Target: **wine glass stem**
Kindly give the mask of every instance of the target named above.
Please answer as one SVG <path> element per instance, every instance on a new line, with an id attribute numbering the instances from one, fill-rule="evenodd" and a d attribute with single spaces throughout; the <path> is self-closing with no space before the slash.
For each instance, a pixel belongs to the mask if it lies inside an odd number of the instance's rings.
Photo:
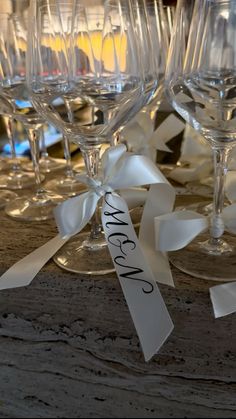
<path id="1" fill-rule="evenodd" d="M 50 156 L 49 155 L 47 151 L 45 136 L 43 126 L 40 130 L 41 136 L 41 150 L 42 148 L 41 154 L 41 158 L 46 159 Z"/>
<path id="2" fill-rule="evenodd" d="M 66 176 L 69 177 L 74 177 L 74 173 L 72 167 L 71 157 L 70 148 L 70 143 L 69 139 L 65 134 L 64 136 L 64 141 L 63 139 L 64 147 L 64 155 L 66 162 Z"/>
<path id="3" fill-rule="evenodd" d="M 64 155 L 66 162 L 66 176 L 69 177 L 74 177 L 74 173 L 72 167 L 71 159 L 70 146 L 70 142 L 68 136 L 64 135 Z M 69 121 L 72 123 L 74 123 L 74 116 L 72 111 L 71 110 L 70 102 L 69 100 L 65 100 L 65 103 L 68 115 Z"/>
<path id="4" fill-rule="evenodd" d="M 3 115 L 3 119 L 5 126 L 7 134 L 8 139 L 10 144 L 12 160 L 13 160 L 12 167 L 13 174 L 14 173 L 16 173 L 20 171 L 21 169 L 19 162 L 17 160 L 15 143 L 14 134 L 14 123 L 12 117 L 5 115 Z"/>
<path id="5" fill-rule="evenodd" d="M 31 128 L 27 128 L 27 131 L 30 144 L 31 154 L 34 171 L 35 175 L 35 179 L 37 191 L 38 192 L 35 193 L 40 194 L 44 192 L 43 188 L 41 187 L 41 183 L 40 168 L 39 164 L 40 146 L 39 148 L 40 140 L 40 129 Z"/>
<path id="6" fill-rule="evenodd" d="M 88 176 L 91 178 L 96 178 L 98 175 L 99 162 L 101 145 L 97 145 L 99 146 L 81 146 L 81 150 L 84 160 Z M 94 215 L 91 220 L 91 226 L 90 239 L 91 241 L 96 240 L 102 238 L 102 227 L 100 217 L 99 207 L 98 204 Z"/>
<path id="7" fill-rule="evenodd" d="M 224 232 L 224 224 L 222 218 L 222 212 L 224 203 L 225 191 L 225 179 L 227 171 L 228 163 L 228 159 L 231 148 L 229 147 L 213 147 L 214 167 L 214 187 L 213 210 L 210 232 L 211 236 L 211 243 L 217 246 L 220 242 L 220 238 Z"/>

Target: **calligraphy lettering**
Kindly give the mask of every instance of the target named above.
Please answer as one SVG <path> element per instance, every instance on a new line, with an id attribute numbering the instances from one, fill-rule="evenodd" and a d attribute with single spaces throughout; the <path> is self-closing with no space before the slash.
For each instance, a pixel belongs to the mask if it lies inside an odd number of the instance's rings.
<path id="1" fill-rule="evenodd" d="M 141 278 L 137 278 L 132 275 L 142 274 L 144 272 L 141 268 L 137 268 L 125 265 L 122 264 L 117 261 L 120 260 L 120 259 L 125 261 L 126 260 L 124 256 L 117 256 L 116 258 L 115 256 L 114 262 L 121 267 L 122 267 L 132 270 L 122 274 L 118 274 L 123 278 L 127 278 L 133 280 L 142 282 L 148 285 L 149 286 L 149 290 L 147 290 L 143 288 L 142 289 L 145 294 L 149 294 L 153 292 L 154 288 L 153 284 L 148 281 Z"/>
<path id="2" fill-rule="evenodd" d="M 120 248 L 121 252 L 126 256 L 128 254 L 124 251 L 124 247 L 127 245 L 131 245 L 131 249 L 129 250 L 133 250 L 136 248 L 136 244 L 133 240 L 129 240 L 128 236 L 126 234 L 122 233 L 112 233 L 114 234 L 110 234 L 108 238 L 109 243 L 110 243 L 115 246 Z M 118 244 L 111 240 L 113 238 L 117 238 L 117 240 Z M 123 237 L 127 240 L 122 241 L 118 238 L 121 237 Z"/>
<path id="3" fill-rule="evenodd" d="M 108 206 L 114 210 L 116 210 L 113 212 L 105 211 L 104 214 L 106 217 L 113 217 L 111 218 L 115 221 L 110 221 L 106 223 L 106 227 L 109 228 L 111 228 L 108 226 L 113 225 L 128 226 L 128 223 L 125 222 L 121 220 L 116 216 L 120 215 L 125 214 L 125 212 L 114 207 L 107 201 L 107 197 L 111 194 L 107 193 L 105 197 L 105 201 Z"/>
<path id="4" fill-rule="evenodd" d="M 135 266 L 131 266 L 130 259 L 132 259 L 132 252 L 135 252 L 137 248 L 137 244 L 135 238 L 138 240 L 132 227 L 131 234 L 133 234 L 132 240 L 127 233 L 127 226 L 130 228 L 129 222 L 123 221 L 120 216 L 124 215 L 128 221 L 130 216 L 125 211 L 114 206 L 108 201 L 111 195 L 109 192 L 105 197 L 105 203 L 114 211 L 104 211 L 104 217 L 111 217 L 112 221 L 105 222 L 106 229 L 112 229 L 112 233 L 107 235 L 107 240 L 109 244 L 114 248 L 116 248 L 115 252 L 111 251 L 114 263 L 118 267 L 123 268 L 121 272 L 117 272 L 120 278 L 129 279 L 133 281 L 139 281 L 142 285 L 142 289 L 143 293 L 147 294 L 151 294 L 154 290 L 154 286 L 151 282 L 141 277 L 145 274 L 144 270 L 140 267 Z M 125 234 L 119 230 L 123 227 L 125 227 Z M 140 257 L 137 255 L 137 264 L 140 260 Z M 116 231 L 115 227 L 117 227 L 119 231 Z M 119 248 L 120 254 L 117 254 Z"/>

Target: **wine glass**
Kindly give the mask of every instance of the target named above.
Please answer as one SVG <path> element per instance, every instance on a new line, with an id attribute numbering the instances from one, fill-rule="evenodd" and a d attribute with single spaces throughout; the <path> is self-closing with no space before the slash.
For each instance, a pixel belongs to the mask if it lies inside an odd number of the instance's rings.
<path id="1" fill-rule="evenodd" d="M 156 152 L 155 148 L 151 151 L 146 146 L 151 138 L 155 129 L 156 113 L 160 105 L 162 98 L 166 60 L 169 43 L 169 29 L 163 5 L 161 0 L 142 0 L 144 1 L 136 0 L 133 3 L 133 12 L 135 16 L 135 27 L 138 38 L 145 41 L 140 49 L 146 51 L 146 54 L 142 53 L 142 61 L 144 68 L 145 80 L 153 80 L 153 75 L 156 82 L 154 90 L 152 84 L 150 90 L 151 94 L 145 98 L 144 105 L 141 110 L 129 124 L 124 129 L 120 135 L 122 141 L 128 143 L 129 149 L 141 154 L 150 152 L 154 161 Z M 148 95 L 149 84 L 146 82 L 146 91 Z M 142 13 L 146 14 L 143 20 Z M 146 36 L 144 36 L 143 32 L 146 32 Z M 140 128 L 139 132 L 136 131 Z"/>
<path id="2" fill-rule="evenodd" d="M 163 7 L 166 19 L 167 25 L 167 32 L 169 41 L 170 41 L 172 33 L 174 22 L 175 13 L 176 7 L 176 0 L 163 0 Z"/>
<path id="3" fill-rule="evenodd" d="M 41 127 L 41 134 L 40 157 L 39 161 L 40 173 L 47 174 L 49 174 L 55 171 L 65 168 L 66 162 L 62 159 L 55 158 L 50 156 L 47 150 L 47 147 L 45 135 L 45 127 Z M 31 161 L 23 165 L 24 170 L 28 171 L 32 171 L 33 169 L 33 165 Z"/>
<path id="4" fill-rule="evenodd" d="M 53 191 L 60 194 L 65 195 L 72 197 L 77 195 L 83 192 L 87 189 L 85 185 L 77 178 L 78 172 L 77 174 L 73 167 L 70 150 L 70 141 L 68 137 L 64 135 L 63 137 L 64 155 L 66 163 L 65 172 L 61 175 L 55 178 L 48 181 L 45 185 L 45 190 Z M 78 171 L 81 172 L 81 170 Z"/>
<path id="5" fill-rule="evenodd" d="M 44 121 L 42 117 L 36 112 L 29 98 L 26 83 L 26 69 L 27 23 L 28 25 L 27 14 L 29 5 L 28 1 L 18 0 L 9 0 L 5 2 L 8 3 L 10 12 L 0 14 L 1 25 L 6 29 L 4 37 L 5 47 L 4 54 L 4 66 L 2 66 L 0 81 L 0 89 L 1 95 L 11 107 L 11 111 L 10 115 L 17 120 L 22 122 L 28 134 L 35 175 L 35 180 L 37 188 L 36 193 L 32 193 L 27 196 L 23 196 L 16 199 L 8 204 L 5 209 L 6 213 L 13 218 L 32 221 L 36 220 L 38 221 L 53 218 L 53 209 L 57 204 L 63 200 L 63 197 L 45 192 L 41 185 L 41 177 L 39 167 L 39 151 L 40 131 Z"/>
<path id="6" fill-rule="evenodd" d="M 20 190 L 31 187 L 35 182 L 33 173 L 25 173 L 22 163 L 21 158 L 17 156 L 16 150 L 15 127 L 15 123 L 12 117 L 12 114 L 9 114 L 3 107 L 3 96 L 0 99 L 1 104 L 0 107 L 0 111 L 2 118 L 3 124 L 5 128 L 10 146 L 11 154 L 10 158 L 6 157 L 5 162 L 5 173 L 0 176 L 0 188 L 8 188 L 12 190 Z M 0 18 L 0 24 L 1 22 L 1 16 Z"/>
<path id="7" fill-rule="evenodd" d="M 169 55 L 166 76 L 167 95 L 171 103 L 178 113 L 191 125 L 204 136 L 212 148 L 214 159 L 214 189 L 213 210 L 209 229 L 209 233 L 204 233 L 181 251 L 170 253 L 171 262 L 183 271 L 200 278 L 219 280 L 235 280 L 235 274 L 234 270 L 236 251 L 234 237 L 224 233 L 224 222 L 222 216 L 222 212 L 224 200 L 224 188 L 228 157 L 236 142 L 235 107 L 236 65 L 236 46 L 235 42 L 236 30 L 236 0 L 217 1 L 201 0 L 179 0 L 177 4 L 176 17 Z"/>
<path id="8" fill-rule="evenodd" d="M 41 133 L 41 154 L 39 162 L 40 170 L 41 173 L 50 173 L 57 170 L 62 169 L 65 167 L 65 162 L 61 159 L 57 159 L 50 156 L 47 150 L 47 147 L 45 135 L 44 128 L 42 128 Z"/>
<path id="9" fill-rule="evenodd" d="M 129 1 L 117 0 L 111 1 L 95 0 L 92 5 L 84 1 L 54 1 L 32 0 L 28 53 L 28 84 L 34 105 L 39 112 L 74 142 L 80 145 L 89 178 L 96 178 L 98 174 L 99 154 L 102 143 L 110 143 L 112 134 L 132 110 L 133 105 L 142 101 L 143 82 L 132 22 L 131 10 Z M 97 211 L 91 222 L 91 233 L 78 235 L 64 246 L 54 259 L 59 266 L 70 271 L 88 274 L 103 274 L 113 271 L 114 267 L 106 243 Z"/>
<path id="10" fill-rule="evenodd" d="M 9 73 L 10 68 L 7 44 L 8 34 L 8 23 L 6 14 L 0 13 L 0 60 L 1 64 L 0 83 L 0 113 L 3 117 L 2 119 L 6 129 L 7 134 L 11 149 L 12 158 L 10 162 L 8 162 L 10 167 L 10 173 L 0 174 L 0 188 L 7 188 L 15 190 L 19 189 L 23 189 L 32 186 L 34 183 L 34 175 L 31 173 L 25 173 L 22 169 L 20 160 L 16 156 L 15 144 L 14 131 L 14 124 L 12 115 L 13 113 L 13 109 L 10 103 L 4 98 L 3 85 L 4 74 Z"/>
<path id="11" fill-rule="evenodd" d="M 168 25 L 172 22 L 170 15 L 167 21 L 167 16 L 164 11 L 165 10 L 160 0 L 145 0 L 145 8 L 146 12 L 147 20 L 148 31 L 151 42 L 151 52 L 154 57 L 154 65 L 158 72 L 158 84 L 157 88 L 154 92 L 144 109 L 145 112 L 149 112 L 151 116 L 154 115 L 159 108 L 161 102 L 163 90 L 164 80 L 166 65 L 167 54 L 169 45 L 169 34 L 171 29 Z"/>
<path id="12" fill-rule="evenodd" d="M 17 194 L 10 190 L 8 190 L 0 189 L 0 209 L 4 208 L 9 202 L 17 197 Z M 7 102 L 3 99 L 2 102 L 2 106 L 0 101 L 0 108 L 5 110 L 3 111 L 5 112 L 9 112 L 10 107 Z M 4 170 L 8 166 L 5 164 L 5 160 L 2 158 L 1 157 L 0 163 L 0 170 Z M 2 174 L 0 174 L 0 180 L 2 176 L 5 180 L 6 175 Z"/>

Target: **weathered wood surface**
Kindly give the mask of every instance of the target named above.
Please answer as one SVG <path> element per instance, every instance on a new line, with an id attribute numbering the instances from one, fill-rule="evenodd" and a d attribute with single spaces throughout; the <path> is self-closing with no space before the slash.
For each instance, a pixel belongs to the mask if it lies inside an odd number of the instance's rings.
<path id="1" fill-rule="evenodd" d="M 96 278 L 83 277 L 65 272 L 50 262 L 40 273 L 30 287 L 0 292 L 0 417 L 5 418 L 33 417 L 37 418 L 66 417 L 127 417 L 164 418 L 236 417 L 236 315 L 217 320 L 213 318 L 208 289 L 213 283 L 194 279 L 174 270 L 176 289 L 160 287 L 175 324 L 175 330 L 158 355 L 148 364 L 144 362 L 136 334 L 117 279 L 115 274 Z M 10 220 L 1 211 L 0 216 L 1 233 L 0 246 L 0 274 L 18 260 L 52 237 L 56 231 L 53 222 L 39 223 L 21 223 Z"/>

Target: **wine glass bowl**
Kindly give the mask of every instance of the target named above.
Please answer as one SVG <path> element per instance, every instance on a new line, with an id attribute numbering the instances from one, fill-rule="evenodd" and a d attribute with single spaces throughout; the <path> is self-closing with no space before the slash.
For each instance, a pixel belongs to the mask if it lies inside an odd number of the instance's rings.
<path id="1" fill-rule="evenodd" d="M 85 162 L 88 176 L 92 178 L 98 178 L 99 154 L 102 144 L 111 142 L 112 135 L 129 116 L 135 106 L 142 103 L 143 81 L 136 41 L 132 23 L 132 13 L 129 1 L 117 0 L 96 0 L 92 6 L 84 1 L 50 1 L 32 0 L 31 17 L 31 24 L 28 49 L 28 83 L 33 103 L 38 112 L 53 124 L 58 126 L 63 135 L 79 145 Z M 102 274 L 115 271 L 99 220 L 99 210 L 97 210 L 91 222 L 91 234 L 80 234 L 68 242 L 54 258 L 55 262 L 61 267 L 70 271 L 82 273 Z"/>
<path id="2" fill-rule="evenodd" d="M 94 8 L 86 8 L 75 2 L 77 6 L 73 23 L 74 31 L 70 40 L 70 49 L 73 53 L 69 59 L 68 54 L 65 29 L 67 25 L 68 15 L 64 16 L 64 7 L 61 12 L 62 22 L 60 30 L 65 35 L 61 37 L 60 54 L 55 57 L 56 51 L 54 49 L 58 34 L 43 33 L 42 38 L 50 40 L 50 45 L 32 45 L 33 60 L 38 61 L 35 51 L 39 51 L 39 56 L 44 58 L 45 49 L 50 50 L 51 64 L 48 59 L 44 61 L 45 67 L 44 75 L 34 76 L 35 80 L 30 81 L 32 99 L 38 111 L 56 125 L 74 142 L 92 146 L 110 141 L 113 128 L 141 97 L 142 81 L 140 76 L 135 75 L 138 71 L 133 68 L 134 74 L 126 74 L 127 70 L 125 61 L 127 52 L 127 39 L 116 29 L 118 33 L 114 35 L 115 28 L 105 15 L 105 8 L 101 9 L 104 13 L 94 14 Z M 43 30 L 50 31 L 52 25 L 48 22 L 49 16 L 43 14 L 44 6 L 40 10 L 44 23 Z M 57 15 L 57 9 L 51 8 L 50 16 L 55 19 L 54 26 L 59 25 L 59 19 Z M 63 66 L 64 72 L 59 71 Z M 119 56 L 116 55 L 119 49 Z"/>
<path id="3" fill-rule="evenodd" d="M 236 84 L 236 63 L 234 59 L 236 55 L 236 47 L 234 41 L 236 33 L 236 0 L 216 1 L 217 2 L 202 0 L 196 2 L 189 0 L 179 0 L 177 5 L 176 18 L 170 49 L 166 75 L 166 86 L 167 96 L 176 111 L 208 141 L 213 151 L 215 172 L 214 177 L 214 188 L 213 211 L 210 222 L 208 239 L 206 234 L 198 238 L 184 250 L 171 254 L 171 261 L 182 270 L 198 277 L 221 280 L 234 279 L 234 273 L 232 267 L 232 261 L 236 254 L 234 237 L 227 238 L 224 232 L 224 221 L 222 215 L 224 200 L 224 188 L 228 157 L 236 142 L 235 104 Z M 230 267 L 226 273 L 225 266 L 226 262 Z"/>
<path id="4" fill-rule="evenodd" d="M 2 46 L 0 88 L 0 93 L 4 100 L 10 108 L 9 116 L 23 123 L 29 138 L 32 159 L 34 170 L 34 175 L 26 173 L 22 175 L 17 172 L 13 179 L 17 185 L 21 182 L 22 177 L 28 179 L 33 177 L 37 188 L 36 193 L 32 193 L 27 196 L 20 197 L 8 204 L 5 210 L 8 215 L 16 219 L 34 221 L 44 220 L 53 217 L 53 208 L 64 199 L 58 195 L 48 194 L 43 189 L 41 183 L 42 179 L 39 168 L 39 151 L 40 131 L 44 123 L 44 120 L 41 115 L 37 113 L 29 97 L 26 81 L 26 63 L 27 35 L 28 17 L 29 1 L 17 0 L 7 0 L 9 6 L 9 12 L 0 14 L 2 32 L 0 45 Z"/>

